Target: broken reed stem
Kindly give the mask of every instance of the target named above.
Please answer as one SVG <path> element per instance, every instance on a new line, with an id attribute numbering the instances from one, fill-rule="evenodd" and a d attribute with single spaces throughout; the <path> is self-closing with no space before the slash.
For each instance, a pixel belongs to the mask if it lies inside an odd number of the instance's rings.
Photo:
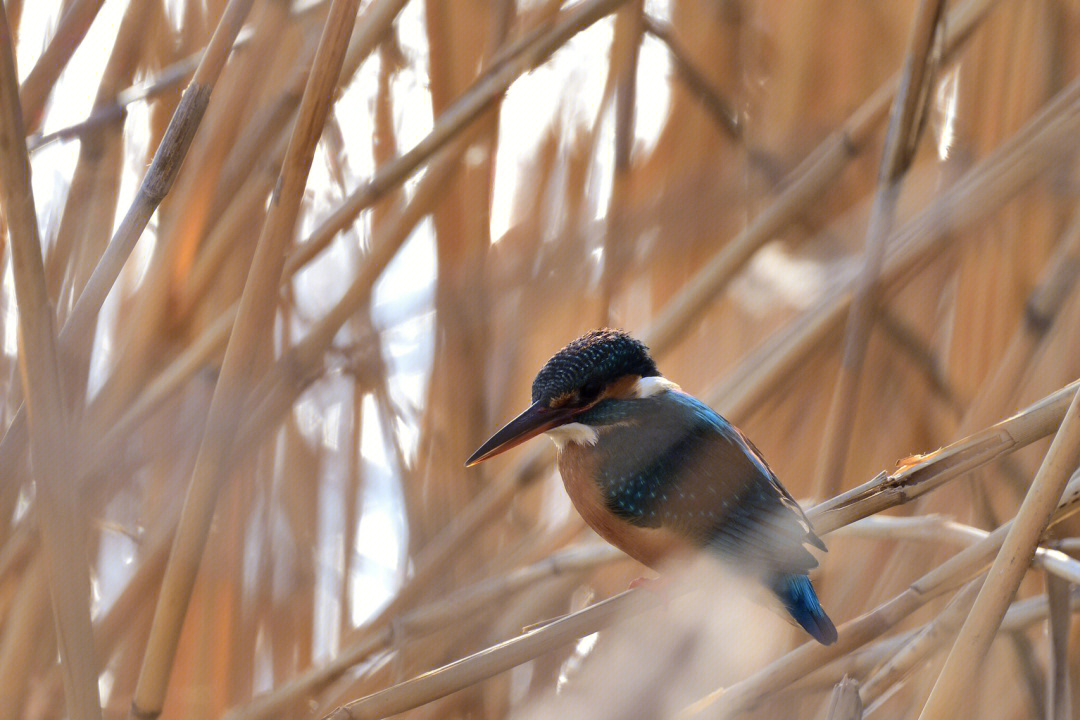
<path id="1" fill-rule="evenodd" d="M 840 370 L 824 429 L 814 484 L 815 497 L 832 497 L 842 485 L 845 462 L 851 438 L 859 384 L 874 317 L 879 303 L 881 272 L 886 250 L 886 242 L 892 231 L 897 201 L 917 143 L 933 74 L 931 67 L 932 44 L 943 12 L 944 0 L 921 0 L 912 26 L 898 90 L 893 102 L 867 234 L 864 266 L 856 282 L 848 318 Z"/>
<path id="2" fill-rule="evenodd" d="M 271 329 L 286 246 L 291 239 L 316 145 L 327 117 L 360 0 L 334 0 L 329 12 L 278 181 L 257 246 L 238 309 L 236 321 L 210 407 L 201 444 L 167 567 L 132 705 L 134 717 L 156 717 L 162 709 L 170 671 L 221 485 L 228 479 L 222 471 L 227 465 L 234 432 L 241 414 L 254 361 L 256 345 Z"/>
<path id="3" fill-rule="evenodd" d="M 846 675 L 834 688 L 826 714 L 826 720 L 860 720 L 863 716 L 863 705 L 859 690 L 859 682 Z"/>
<path id="4" fill-rule="evenodd" d="M 1070 597 L 1070 583 L 1066 580 L 1049 573 L 1045 576 L 1046 584 L 1046 595 L 1048 610 L 1048 633 L 1050 641 L 1050 652 L 1047 694 L 1047 720 L 1066 720 L 1073 718 L 1069 666 L 1069 637 L 1071 620 Z"/>
<path id="5" fill-rule="evenodd" d="M 1028 570 L 1040 536 L 1044 531 L 1072 473 L 1080 462 L 1080 392 L 1074 396 L 1064 419 L 1023 503 L 970 613 L 964 623 L 921 715 L 926 720 L 954 716 L 962 698 L 970 689 L 1005 613 L 1021 581 Z"/>
<path id="6" fill-rule="evenodd" d="M 94 720 L 101 717 L 90 610 L 90 584 L 84 518 L 66 485 L 76 466 L 71 443 L 72 424 L 63 392 L 63 375 L 57 345 L 52 307 L 48 295 L 30 176 L 13 42 L 5 8 L 0 7 L 0 200 L 8 231 L 19 323 L 19 368 L 24 395 L 27 399 L 29 435 L 38 495 L 37 517 L 44 546 L 68 715 L 76 720 Z"/>
<path id="7" fill-rule="evenodd" d="M 824 141 L 788 176 L 784 188 L 772 203 L 741 232 L 729 241 L 661 310 L 642 339 L 655 355 L 663 355 L 680 339 L 687 336 L 690 327 L 759 249 L 791 224 L 807 206 L 827 190 L 832 182 L 863 149 L 871 134 L 886 113 L 891 99 L 899 86 L 899 75 L 882 85 L 847 121 L 843 126 Z M 949 14 L 946 20 L 942 54 L 942 62 L 959 49 L 986 14 L 1000 0 L 973 0 Z"/>
<path id="8" fill-rule="evenodd" d="M 366 718 L 396 713 L 426 703 L 534 658 L 527 649 L 558 647 L 597 630 L 612 620 L 614 609 L 644 610 L 648 605 L 633 605 L 633 590 L 605 600 L 601 609 L 596 604 L 528 633 L 429 673 L 348 704 L 330 717 Z M 927 457 L 902 484 L 907 490 L 897 494 L 892 478 L 880 476 L 869 483 L 889 498 L 883 503 L 870 502 L 873 493 L 865 486 L 857 499 L 846 502 L 830 501 L 823 511 L 815 512 L 821 505 L 806 511 L 819 535 L 913 498 L 941 484 L 966 471 L 1052 432 L 1066 410 L 1057 399 L 1071 389 L 1074 396 L 1079 380 L 1013 417 L 981 433 L 978 437 L 1014 434 L 1005 451 L 985 444 L 961 442 Z M 840 639 L 833 647 L 809 644 L 776 661 L 785 663 L 772 673 L 785 685 L 883 633 L 917 608 L 949 590 L 977 571 L 1003 540 L 1009 526 L 1005 525 L 967 548 L 911 586 L 905 592 L 865 616 L 841 626 Z M 735 709 L 746 707 L 772 686 L 756 676 L 738 684 L 743 694 Z M 1073 490 L 1061 503 L 1060 519 L 1080 505 L 1080 478 Z M 700 709 L 728 696 L 719 693 L 704 700 Z M 817 652 L 806 661 L 792 654 Z M 535 635 L 549 632 L 557 637 L 544 640 Z M 965 450 L 974 444 L 983 451 L 977 454 Z"/>
<path id="9" fill-rule="evenodd" d="M 230 0 L 192 81 L 184 93 L 132 204 L 87 282 L 59 335 L 59 346 L 64 357 L 84 357 L 89 353 L 100 309 L 127 259 L 157 207 L 173 185 L 210 98 L 211 93 L 240 28 L 254 0 Z M 0 442 L 0 484 L 8 494 L 16 483 L 13 476 L 21 466 L 19 458 L 27 444 L 26 411 L 20 407 Z"/>
<path id="10" fill-rule="evenodd" d="M 1054 432 L 1059 426 L 1080 384 L 1078 380 L 1045 397 L 1013 416 L 936 451 L 904 460 L 901 469 L 891 475 L 881 474 L 868 482 L 807 510 L 807 515 L 816 531 L 822 534 L 894 506 L 908 502 L 967 472 L 1028 445 Z"/>

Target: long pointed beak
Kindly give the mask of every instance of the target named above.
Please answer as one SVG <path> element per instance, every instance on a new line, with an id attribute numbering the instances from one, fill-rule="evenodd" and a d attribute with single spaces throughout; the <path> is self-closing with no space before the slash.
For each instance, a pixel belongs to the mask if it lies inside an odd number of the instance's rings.
<path id="1" fill-rule="evenodd" d="M 549 408 L 540 401 L 534 404 L 500 429 L 489 439 L 466 461 L 465 466 L 470 467 L 520 444 L 548 430 L 571 421 L 581 408 Z"/>

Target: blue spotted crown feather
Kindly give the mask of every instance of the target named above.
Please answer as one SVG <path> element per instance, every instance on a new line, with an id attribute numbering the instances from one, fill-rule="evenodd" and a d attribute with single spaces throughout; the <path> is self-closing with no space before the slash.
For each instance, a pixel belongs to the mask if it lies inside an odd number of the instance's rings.
<path id="1" fill-rule="evenodd" d="M 537 374 L 532 385 L 532 401 L 551 400 L 578 390 L 600 389 L 608 382 L 626 375 L 638 375 L 642 377 L 660 376 L 657 367 L 644 344 L 623 331 L 605 328 L 592 331 L 571 342 L 553 356 Z"/>

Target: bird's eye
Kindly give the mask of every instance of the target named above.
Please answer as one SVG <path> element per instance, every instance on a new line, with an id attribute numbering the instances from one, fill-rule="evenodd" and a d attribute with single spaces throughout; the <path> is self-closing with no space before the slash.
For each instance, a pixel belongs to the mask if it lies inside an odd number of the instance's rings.
<path id="1" fill-rule="evenodd" d="M 582 386 L 579 390 L 579 398 L 585 401 L 590 401 L 596 398 L 600 393 L 602 389 L 602 384 L 597 381 L 589 381 Z"/>

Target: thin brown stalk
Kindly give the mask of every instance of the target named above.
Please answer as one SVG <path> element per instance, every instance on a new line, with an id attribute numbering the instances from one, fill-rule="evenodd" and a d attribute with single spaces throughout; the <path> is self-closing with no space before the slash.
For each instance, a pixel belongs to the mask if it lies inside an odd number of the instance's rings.
<path id="1" fill-rule="evenodd" d="M 1029 366 L 1043 338 L 1053 325 L 1080 273 L 1080 212 L 1076 212 L 1070 222 L 1059 248 L 1047 264 L 1038 283 L 1029 296 L 1024 311 L 1023 317 L 990 378 L 984 383 L 965 414 L 960 426 L 960 433 L 968 432 L 983 425 L 1004 410 Z"/>
<path id="2" fill-rule="evenodd" d="M 358 8 L 358 0 L 335 0 L 330 10 L 279 179 L 256 250 L 238 309 L 237 319 L 213 397 L 201 445 L 163 582 L 133 703 L 133 716 L 155 717 L 160 713 L 181 629 L 220 488 L 228 475 L 222 472 L 232 447 L 232 432 L 240 418 L 256 347 L 270 328 L 275 307 L 286 245 L 291 239 L 316 144 L 324 126 Z"/>
<path id="3" fill-rule="evenodd" d="M 892 687 L 901 681 L 956 634 L 968 612 L 982 584 L 982 577 L 970 582 L 952 598 L 946 608 L 896 652 L 863 683 L 860 692 L 863 702 L 870 707 Z"/>
<path id="4" fill-rule="evenodd" d="M 717 92 L 703 73 L 699 70 L 687 51 L 677 39 L 671 27 L 645 13 L 643 17 L 644 28 L 646 32 L 660 40 L 668 49 L 674 64 L 681 78 L 692 92 L 699 97 L 702 103 L 714 118 L 719 126 L 735 140 L 742 136 L 743 128 L 737 111 L 730 101 Z"/>
<path id="5" fill-rule="evenodd" d="M 845 656 L 832 663 L 809 674 L 792 684 L 791 691 L 831 687 L 846 674 L 869 678 L 863 687 L 899 653 L 907 654 L 905 647 L 928 629 L 929 625 L 939 621 L 940 615 L 925 626 L 876 641 Z M 1007 613 L 1000 630 L 1009 633 L 1023 632 L 1036 623 L 1045 621 L 1048 615 L 1047 597 L 1043 595 L 1014 602 Z M 879 704 L 887 698 L 888 688 L 882 688 L 877 700 L 868 703 L 867 714 L 873 712 Z M 1072 592 L 1069 598 L 1069 608 L 1072 613 L 1080 608 L 1080 593 Z M 957 631 L 962 620 L 962 615 L 956 622 L 956 627 L 953 632 Z M 922 658 L 911 658 L 917 662 Z M 974 593 L 969 600 L 974 601 Z M 936 646 L 928 650 L 937 650 Z M 945 635 L 944 640 L 951 636 Z"/>
<path id="6" fill-rule="evenodd" d="M 97 681 L 98 669 L 91 628 L 89 561 L 86 552 L 84 516 L 66 485 L 76 465 L 71 442 L 72 423 L 66 404 L 52 308 L 47 290 L 27 154 L 13 42 L 5 11 L 0 7 L 0 202 L 7 225 L 18 312 L 20 346 L 19 369 L 27 410 L 31 451 L 38 494 L 37 517 L 43 541 L 60 658 L 64 673 L 65 697 L 69 716 L 78 720 L 101 718 Z"/>
<path id="7" fill-rule="evenodd" d="M 1048 632 L 1051 647 L 1047 691 L 1047 720 L 1066 720 L 1073 717 L 1069 667 L 1069 636 L 1071 619 L 1070 598 L 1070 582 L 1048 572 L 1046 576 L 1046 594 L 1048 610 Z"/>
<path id="8" fill-rule="evenodd" d="M 855 285 L 845 336 L 840 372 L 825 425 L 814 485 L 816 497 L 831 497 L 842 485 L 845 463 L 853 429 L 858 387 L 869 341 L 870 332 L 879 301 L 882 268 L 886 252 L 886 243 L 892 231 L 896 205 L 917 141 L 932 78 L 932 45 L 944 8 L 944 0 L 921 0 L 911 30 L 899 87 L 893 103 L 867 235 L 864 266 Z"/>
<path id="9" fill-rule="evenodd" d="M 92 267 L 101 246 L 111 233 L 121 166 L 120 132 L 98 132 L 84 136 L 79 148 L 79 158 L 72 176 L 55 244 L 46 259 L 46 271 L 51 296 L 58 299 L 61 319 L 66 316 L 66 294 L 61 294 L 62 276 L 75 274 L 75 265 Z M 147 3 L 129 5 L 124 15 L 94 100 L 94 109 L 104 105 L 120 86 L 129 82 L 134 75 L 142 53 L 143 31 L 153 5 Z M 96 253 L 89 263 L 76 263 L 76 255 L 87 252 L 87 244 Z M 85 278 L 80 277 L 68 283 L 76 297 L 81 291 Z"/>
<path id="10" fill-rule="evenodd" d="M 40 642 L 48 619 L 49 595 L 48 579 L 43 557 L 38 556 L 26 569 L 20 580 L 12 605 L 6 614 L 3 629 L 0 635 L 0 697 L 10 707 L 20 707 L 29 688 L 29 681 L 33 668 L 30 660 L 36 642 Z M 58 683 L 58 691 L 62 693 L 62 686 Z"/>
<path id="11" fill-rule="evenodd" d="M 1072 473 L 1080 462 L 1080 392 L 1074 396 L 1067 413 L 1021 507 L 983 587 L 955 642 L 921 716 L 928 719 L 950 717 L 954 715 L 963 696 L 972 685 L 1004 614 L 1029 566 L 1039 538 L 1045 529 Z"/>
<path id="12" fill-rule="evenodd" d="M 989 532 L 966 524 L 946 520 L 938 516 L 919 516 L 899 518 L 884 516 L 871 516 L 844 527 L 845 534 L 886 538 L 894 541 L 905 540 L 916 540 L 935 543 L 944 543 L 968 546 L 986 537 Z M 1035 551 L 1033 565 L 1069 583 L 1077 583 L 1080 579 L 1080 562 L 1058 549 L 1040 545 Z"/>
<path id="13" fill-rule="evenodd" d="M 342 706 L 327 716 L 327 720 L 372 720 L 415 708 L 547 653 L 612 621 L 618 612 L 646 610 L 649 604 L 634 596 L 635 591 L 627 591 L 530 632 L 433 671 Z"/>

